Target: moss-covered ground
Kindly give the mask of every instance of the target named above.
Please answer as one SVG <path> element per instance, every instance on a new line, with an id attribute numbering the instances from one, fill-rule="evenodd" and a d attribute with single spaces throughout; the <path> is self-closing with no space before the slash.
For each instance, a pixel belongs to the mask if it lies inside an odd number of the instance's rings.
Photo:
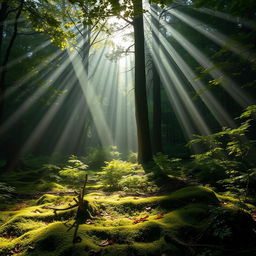
<path id="1" fill-rule="evenodd" d="M 177 177 L 166 181 L 163 187 L 159 187 L 153 191 L 138 192 L 135 188 L 132 192 L 118 191 L 105 191 L 97 172 L 89 172 L 89 178 L 84 199 L 89 202 L 89 209 L 93 218 L 83 220 L 78 229 L 76 243 L 72 243 L 74 228 L 68 230 L 75 220 L 76 208 L 55 212 L 51 208 L 66 208 L 74 204 L 75 190 L 79 190 L 82 184 L 70 184 L 58 183 L 48 172 L 34 171 L 10 172 L 2 175 L 0 179 L 17 188 L 11 197 L 0 205 L 0 256 L 12 255 L 23 256 L 41 256 L 125 255 L 179 256 L 188 255 L 208 256 L 227 255 L 256 255 L 255 242 L 256 244 L 255 222 L 249 213 L 256 210 L 252 204 L 240 209 L 235 198 L 222 196 L 212 190 L 201 185 L 192 183 L 187 180 L 180 181 Z M 172 186 L 176 182 L 180 186 Z"/>

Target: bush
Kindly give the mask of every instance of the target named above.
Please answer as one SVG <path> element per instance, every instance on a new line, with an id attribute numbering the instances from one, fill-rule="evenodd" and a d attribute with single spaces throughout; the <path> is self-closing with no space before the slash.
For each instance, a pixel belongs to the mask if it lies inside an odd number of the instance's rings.
<path id="1" fill-rule="evenodd" d="M 69 157 L 68 164 L 66 167 L 59 171 L 59 175 L 65 178 L 66 178 L 74 184 L 80 183 L 83 182 L 87 173 L 86 170 L 88 167 L 89 166 L 85 164 L 76 157 L 76 156 L 73 155 Z"/>
<path id="2" fill-rule="evenodd" d="M 88 155 L 82 158 L 80 158 L 90 166 L 90 168 L 99 168 L 103 166 L 106 161 L 110 161 L 116 159 L 120 159 L 120 157 L 121 153 L 117 151 L 117 147 L 115 146 L 109 146 L 111 147 L 101 148 L 91 148 Z"/>
<path id="3" fill-rule="evenodd" d="M 4 202 L 6 200 L 11 198 L 11 193 L 15 191 L 15 188 L 8 185 L 6 183 L 0 182 L 0 202 Z"/>
<path id="4" fill-rule="evenodd" d="M 143 175 L 129 175 L 122 177 L 118 184 L 118 185 L 123 191 L 127 191 L 131 192 L 140 191 L 146 192 L 151 191 L 155 191 L 157 188 L 153 183 L 149 181 L 147 176 Z"/>
<path id="5" fill-rule="evenodd" d="M 129 174 L 134 173 L 135 170 L 139 168 L 139 166 L 140 165 L 129 162 L 120 160 L 113 160 L 109 162 L 105 162 L 106 166 L 102 168 L 104 172 L 103 171 L 102 178 L 103 179 L 102 183 L 107 186 L 111 189 L 116 189 L 120 188 L 119 183 L 122 177 L 123 177 Z"/>
<path id="6" fill-rule="evenodd" d="M 182 160 L 179 158 L 169 158 L 168 155 L 158 152 L 153 158 L 154 161 L 157 166 L 165 173 L 167 173 L 176 176 L 182 176 L 184 171 L 181 162 Z"/>
<path id="7" fill-rule="evenodd" d="M 137 160 L 138 154 L 135 152 L 130 151 L 127 157 L 127 161 L 134 163 L 137 163 Z"/>
<path id="8" fill-rule="evenodd" d="M 224 127 L 220 132 L 204 136 L 197 135 L 196 138 L 189 142 L 189 146 L 196 144 L 203 146 L 206 150 L 200 154 L 193 155 L 193 169 L 196 177 L 205 182 L 221 184 L 225 188 L 239 194 L 255 193 L 255 189 L 251 189 L 255 183 L 255 158 L 253 152 L 255 141 L 247 139 L 246 135 L 250 134 L 252 122 L 256 112 L 256 106 L 248 106 L 238 119 L 242 122 L 237 128 L 228 128 Z"/>

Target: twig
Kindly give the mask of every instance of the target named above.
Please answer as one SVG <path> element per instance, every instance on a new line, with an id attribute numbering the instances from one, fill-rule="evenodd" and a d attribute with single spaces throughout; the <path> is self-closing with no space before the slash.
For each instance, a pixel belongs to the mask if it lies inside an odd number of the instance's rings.
<path id="1" fill-rule="evenodd" d="M 125 53 L 127 54 L 128 53 L 130 48 L 131 48 L 136 44 L 134 44 L 130 45 L 126 50 Z M 133 52 L 134 52 L 134 51 L 133 50 Z"/>
<path id="2" fill-rule="evenodd" d="M 165 9 L 160 13 L 159 18 L 160 20 L 162 16 L 165 12 L 166 12 L 172 9 L 174 9 L 181 6 L 185 6 L 182 4 L 177 4 L 176 6 L 172 6 L 166 9 Z"/>

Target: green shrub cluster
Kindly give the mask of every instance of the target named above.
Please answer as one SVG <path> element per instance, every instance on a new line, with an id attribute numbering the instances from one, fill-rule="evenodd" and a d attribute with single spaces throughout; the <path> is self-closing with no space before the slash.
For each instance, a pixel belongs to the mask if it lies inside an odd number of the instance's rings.
<path id="1" fill-rule="evenodd" d="M 75 184 L 83 182 L 85 178 L 87 173 L 86 171 L 88 167 L 89 166 L 85 164 L 77 158 L 77 156 L 71 155 L 70 158 L 69 156 L 68 165 L 59 171 L 59 175 L 64 178 L 67 178 L 71 183 Z"/>
<path id="2" fill-rule="evenodd" d="M 116 159 L 120 159 L 121 153 L 117 151 L 117 147 L 115 146 L 109 146 L 111 147 L 99 148 L 90 148 L 88 153 L 87 156 L 81 158 L 82 161 L 87 163 L 90 167 L 91 168 L 96 169 L 102 167 L 104 164 L 104 162 L 109 161 Z"/>
<path id="3" fill-rule="evenodd" d="M 141 169 L 140 165 L 126 161 L 118 160 L 114 160 L 104 163 L 107 164 L 103 167 L 103 171 L 101 176 L 103 185 L 107 188 L 111 190 L 122 190 L 131 192 L 138 191 L 147 191 L 152 190 L 155 188 L 153 183 L 149 181 L 147 176 L 143 174 L 143 170 Z"/>
<path id="4" fill-rule="evenodd" d="M 195 135 L 197 137 L 189 142 L 188 146 L 192 146 L 195 144 L 199 145 L 206 149 L 203 153 L 193 155 L 193 160 L 190 168 L 193 174 L 202 181 L 222 187 L 231 191 L 232 192 L 246 195 L 248 194 L 255 195 L 256 191 L 256 173 L 254 151 L 255 141 L 249 139 L 256 111 L 256 106 L 253 105 L 246 108 L 246 110 L 236 119 L 240 121 L 240 125 L 236 128 L 228 128 L 224 127 L 222 131 L 212 134 L 204 136 Z"/>
<path id="5" fill-rule="evenodd" d="M 165 173 L 175 176 L 183 176 L 184 168 L 184 167 L 182 164 L 182 159 L 178 158 L 169 158 L 169 156 L 164 154 L 160 152 L 158 152 L 153 158 L 154 162 L 158 168 Z"/>
<path id="6" fill-rule="evenodd" d="M 0 182 L 0 203 L 4 202 L 6 200 L 11 198 L 11 193 L 15 191 L 15 188 L 6 184 L 7 183 Z"/>

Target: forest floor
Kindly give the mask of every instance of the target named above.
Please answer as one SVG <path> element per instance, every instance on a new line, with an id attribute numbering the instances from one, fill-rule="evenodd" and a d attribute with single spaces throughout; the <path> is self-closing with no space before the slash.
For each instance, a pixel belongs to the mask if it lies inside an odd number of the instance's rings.
<path id="1" fill-rule="evenodd" d="M 27 170 L 20 172 L 10 172 L 2 175 L 1 180 L 17 188 L 10 199 L 0 205 L 0 256 L 12 255 L 23 256 L 31 255 L 42 256 L 122 255 L 181 256 L 187 255 L 208 256 L 226 255 L 233 256 L 256 255 L 255 213 L 256 209 L 253 205 L 245 204 L 241 207 L 241 203 L 238 199 L 221 195 L 211 189 L 179 177 L 169 177 L 157 190 L 144 192 L 105 191 L 100 179 L 100 172 L 89 172 L 89 178 L 84 199 L 89 202 L 89 211 L 93 218 L 81 218 L 76 215 L 77 207 L 62 211 L 55 211 L 51 208 L 63 209 L 75 204 L 78 196 L 73 192 L 78 190 L 82 187 L 52 182 L 50 173 Z M 79 224 L 75 242 L 72 243 L 75 228 L 70 228 L 75 221 Z"/>

